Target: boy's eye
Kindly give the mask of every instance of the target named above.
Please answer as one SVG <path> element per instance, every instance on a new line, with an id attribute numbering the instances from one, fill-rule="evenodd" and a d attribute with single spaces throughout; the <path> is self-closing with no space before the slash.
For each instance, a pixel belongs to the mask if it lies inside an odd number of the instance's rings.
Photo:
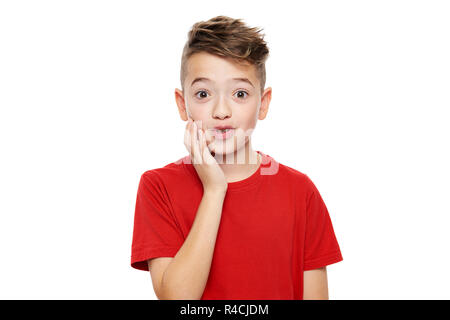
<path id="1" fill-rule="evenodd" d="M 198 95 L 200 93 L 202 93 L 202 97 L 200 99 L 204 98 L 205 97 L 206 97 L 207 92 L 204 90 L 200 90 L 202 91 L 198 91 L 195 95 L 198 99 L 199 98 Z"/>
<path id="2" fill-rule="evenodd" d="M 207 94 L 207 91 L 203 90 L 198 91 L 195 95 L 198 98 L 203 99 L 201 98 L 206 98 Z M 247 92 L 243 90 L 240 90 L 235 93 L 242 93 L 247 95 L 248 97 L 248 93 Z M 242 99 L 246 97 L 244 96 L 241 94 L 241 95 L 237 96 Z M 198 96 L 199 92 L 201 95 L 201 97 Z"/>
<path id="3" fill-rule="evenodd" d="M 247 95 L 248 97 L 248 93 L 246 91 L 240 90 L 235 93 L 243 93 Z M 242 96 L 241 94 L 240 97 L 242 97 Z M 246 96 L 243 97 L 244 99 L 245 97 Z"/>

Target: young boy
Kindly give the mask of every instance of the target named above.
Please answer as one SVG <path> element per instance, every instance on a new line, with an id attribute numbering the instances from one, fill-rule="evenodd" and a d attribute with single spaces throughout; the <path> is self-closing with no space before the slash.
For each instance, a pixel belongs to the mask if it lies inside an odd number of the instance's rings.
<path id="1" fill-rule="evenodd" d="M 252 149 L 250 137 L 258 119 L 263 120 L 267 114 L 271 97 L 271 87 L 265 89 L 265 63 L 269 52 L 265 42 L 256 29 L 245 26 L 240 19 L 219 16 L 194 24 L 183 51 L 181 66 L 181 78 L 182 90 L 175 89 L 175 97 L 181 119 L 187 122 L 184 143 L 190 154 L 163 167 L 146 171 L 141 175 L 136 202 L 131 258 L 131 267 L 150 272 L 154 290 L 159 299 L 273 299 L 328 299 L 326 266 L 343 260 L 327 209 L 319 192 L 307 175 L 277 162 L 273 157 Z"/>

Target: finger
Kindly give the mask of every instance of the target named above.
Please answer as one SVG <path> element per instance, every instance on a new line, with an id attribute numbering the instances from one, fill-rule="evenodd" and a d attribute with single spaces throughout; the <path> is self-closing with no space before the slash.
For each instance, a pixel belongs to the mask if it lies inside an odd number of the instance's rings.
<path id="1" fill-rule="evenodd" d="M 200 154 L 202 158 L 203 161 L 204 154 L 203 156 L 204 151 L 204 147 L 203 142 L 204 144 L 203 132 L 201 128 L 200 128 L 196 131 L 198 131 L 198 135 L 199 147 Z"/>
<path id="2" fill-rule="evenodd" d="M 207 130 L 205 131 L 206 145 L 209 145 L 213 140 L 214 135 L 212 133 L 210 130 Z"/>
<path id="3" fill-rule="evenodd" d="M 189 127 L 189 131 L 190 145 L 190 150 L 191 160 L 194 164 L 195 162 L 194 143 L 193 127 L 193 123 L 191 123 Z"/>
<path id="4" fill-rule="evenodd" d="M 185 129 L 184 142 L 185 146 L 191 157 L 192 159 L 193 155 L 192 150 L 192 145 L 191 138 L 192 134 L 190 128 L 191 128 L 191 124 L 188 122 Z"/>
<path id="5" fill-rule="evenodd" d="M 194 143 L 195 145 L 194 134 L 194 128 L 192 119 L 190 119 L 189 127 L 190 141 L 190 152 L 192 161 L 194 161 L 195 156 Z"/>
<path id="6" fill-rule="evenodd" d="M 194 160 L 193 135 L 193 123 L 192 119 L 189 119 L 186 128 L 186 134 L 187 144 L 186 142 L 187 148 L 192 162 Z"/>
<path id="7" fill-rule="evenodd" d="M 207 146 L 211 153 L 212 152 L 215 150 L 215 136 L 212 136 L 210 141 L 211 142 L 207 143 Z"/>
<path id="8" fill-rule="evenodd" d="M 199 133 L 199 140 L 201 151 L 202 156 L 202 160 L 206 163 L 207 163 L 207 155 L 208 154 L 204 153 L 208 151 L 207 145 L 206 147 L 205 134 L 200 128 Z"/>
<path id="9" fill-rule="evenodd" d="M 206 136 L 204 132 L 202 132 L 201 139 L 201 143 L 203 147 L 202 151 L 203 161 L 205 161 L 206 164 L 212 164 L 216 161 L 215 160 L 212 156 L 209 148 L 207 145 Z"/>
<path id="10" fill-rule="evenodd" d="M 197 138 L 198 154 L 200 163 L 204 163 L 203 154 L 202 136 L 202 131 L 201 126 L 200 128 L 198 124 L 196 124 L 197 132 Z"/>
<path id="11" fill-rule="evenodd" d="M 196 164 L 201 164 L 201 156 L 199 148 L 198 137 L 197 127 L 195 123 L 196 122 L 193 122 L 192 127 L 192 137 L 191 139 L 193 152 L 194 156 L 194 160 Z"/>
<path id="12" fill-rule="evenodd" d="M 201 139 L 201 143 L 203 147 L 202 152 L 204 162 L 210 165 L 214 163 L 215 159 L 212 157 L 209 149 L 206 143 L 206 137 L 205 133 L 202 132 Z"/>

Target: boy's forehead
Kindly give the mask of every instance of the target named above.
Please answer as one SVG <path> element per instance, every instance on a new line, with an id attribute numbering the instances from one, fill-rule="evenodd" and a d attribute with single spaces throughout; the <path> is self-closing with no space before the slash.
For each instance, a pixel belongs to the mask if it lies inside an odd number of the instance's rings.
<path id="1" fill-rule="evenodd" d="M 256 85 L 257 79 L 254 65 L 248 63 L 243 65 L 232 60 L 233 59 L 219 57 L 206 53 L 197 53 L 188 58 L 187 77 L 190 80 L 188 84 L 190 87 L 193 80 L 205 78 L 210 79 L 210 81 L 216 81 L 213 79 L 221 79 L 217 81 L 221 81 L 223 78 L 230 82 L 235 81 L 238 79 L 248 79 L 254 87 Z"/>

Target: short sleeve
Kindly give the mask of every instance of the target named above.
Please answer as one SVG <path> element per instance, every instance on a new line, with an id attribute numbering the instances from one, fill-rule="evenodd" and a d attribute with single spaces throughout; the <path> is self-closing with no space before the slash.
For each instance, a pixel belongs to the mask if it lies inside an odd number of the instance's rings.
<path id="1" fill-rule="evenodd" d="M 311 270 L 323 267 L 343 260 L 338 242 L 336 238 L 329 213 L 325 204 L 318 190 L 312 181 L 307 176 L 307 183 L 311 192 L 308 197 L 306 208 L 306 226 L 304 248 L 304 270 Z"/>
<path id="2" fill-rule="evenodd" d="M 147 260 L 156 257 L 174 257 L 184 242 L 183 236 L 180 228 L 173 214 L 165 186 L 159 175 L 151 170 L 148 170 L 141 176 L 138 188 L 136 200 L 131 255 L 131 266 L 136 269 L 141 270 L 148 271 L 148 267 Z"/>

